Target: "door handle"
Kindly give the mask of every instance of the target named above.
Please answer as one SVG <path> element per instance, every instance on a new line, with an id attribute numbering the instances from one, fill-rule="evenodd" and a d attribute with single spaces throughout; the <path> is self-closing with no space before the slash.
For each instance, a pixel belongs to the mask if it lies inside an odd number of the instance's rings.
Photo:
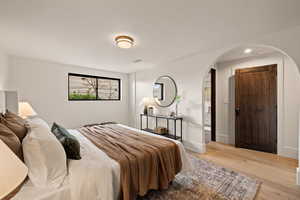
<path id="1" fill-rule="evenodd" d="M 238 107 L 239 108 L 235 108 L 235 113 L 237 116 L 240 112 L 240 108 Z"/>

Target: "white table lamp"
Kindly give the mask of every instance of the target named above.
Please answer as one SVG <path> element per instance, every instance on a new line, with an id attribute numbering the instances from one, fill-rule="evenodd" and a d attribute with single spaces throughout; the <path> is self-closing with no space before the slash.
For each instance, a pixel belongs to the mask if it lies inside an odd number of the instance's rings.
<path id="1" fill-rule="evenodd" d="M 144 105 L 144 109 L 143 113 L 146 114 L 148 114 L 148 108 L 149 106 L 153 106 L 154 104 L 154 99 L 149 97 L 144 97 L 142 100 L 142 104 Z"/>
<path id="2" fill-rule="evenodd" d="M 6 197 L 16 189 L 25 179 L 27 177 L 28 169 L 25 165 L 10 149 L 0 138 L 0 199 L 4 199 Z"/>
<path id="3" fill-rule="evenodd" d="M 19 116 L 23 118 L 26 118 L 31 117 L 37 115 L 37 114 L 30 104 L 27 102 L 19 102 Z"/>

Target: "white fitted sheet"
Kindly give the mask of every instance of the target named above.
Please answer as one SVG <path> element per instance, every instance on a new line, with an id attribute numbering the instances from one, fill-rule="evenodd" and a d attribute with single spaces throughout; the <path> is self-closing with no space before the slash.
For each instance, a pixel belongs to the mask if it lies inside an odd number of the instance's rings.
<path id="1" fill-rule="evenodd" d="M 68 177 L 60 188 L 40 188 L 33 186 L 31 182 L 27 181 L 22 188 L 13 199 L 14 200 L 70 200 L 70 186 L 68 182 Z"/>
<path id="2" fill-rule="evenodd" d="M 100 150 L 79 132 L 76 130 L 69 130 L 71 134 L 75 136 L 79 140 L 81 147 L 81 152 L 82 160 L 69 160 L 68 165 L 69 173 L 61 187 L 57 188 L 39 188 L 32 185 L 30 181 L 26 182 L 22 188 L 12 200 L 80 200 L 84 199 L 99 200 L 117 200 L 120 192 L 120 166 L 116 161 L 108 157 L 104 152 Z M 192 167 L 183 146 L 181 142 L 173 140 L 179 147 L 181 153 L 182 163 L 182 171 L 190 170 Z M 119 125 L 136 131 L 138 131 L 142 134 L 158 137 L 167 138 L 123 125 Z"/>

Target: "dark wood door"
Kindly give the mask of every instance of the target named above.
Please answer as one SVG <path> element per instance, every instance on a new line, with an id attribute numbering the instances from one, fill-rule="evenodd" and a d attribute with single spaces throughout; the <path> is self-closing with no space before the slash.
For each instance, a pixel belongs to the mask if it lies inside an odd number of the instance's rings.
<path id="1" fill-rule="evenodd" d="M 235 132 L 236 147 L 245 148 L 273 153 L 277 153 L 277 65 L 269 65 L 267 66 L 255 67 L 235 70 L 235 93 L 236 115 L 236 134 Z"/>

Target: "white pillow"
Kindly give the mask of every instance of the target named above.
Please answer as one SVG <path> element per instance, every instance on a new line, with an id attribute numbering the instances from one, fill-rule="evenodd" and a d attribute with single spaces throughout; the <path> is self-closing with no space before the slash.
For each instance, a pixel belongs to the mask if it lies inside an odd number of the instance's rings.
<path id="1" fill-rule="evenodd" d="M 29 125 L 30 129 L 27 135 L 23 140 L 22 144 L 25 164 L 26 164 L 29 170 L 28 175 L 34 186 L 39 187 L 53 187 L 57 188 L 63 183 L 64 179 L 67 174 L 67 160 L 65 152 L 61 144 L 57 139 L 51 132 L 49 126 L 42 121 L 44 120 L 28 120 Z"/>
<path id="2" fill-rule="evenodd" d="M 33 117 L 29 118 L 28 117 L 27 121 L 30 125 L 35 127 L 40 125 L 48 129 L 49 131 L 50 129 L 50 128 L 48 124 L 42 119 L 36 116 Z"/>

